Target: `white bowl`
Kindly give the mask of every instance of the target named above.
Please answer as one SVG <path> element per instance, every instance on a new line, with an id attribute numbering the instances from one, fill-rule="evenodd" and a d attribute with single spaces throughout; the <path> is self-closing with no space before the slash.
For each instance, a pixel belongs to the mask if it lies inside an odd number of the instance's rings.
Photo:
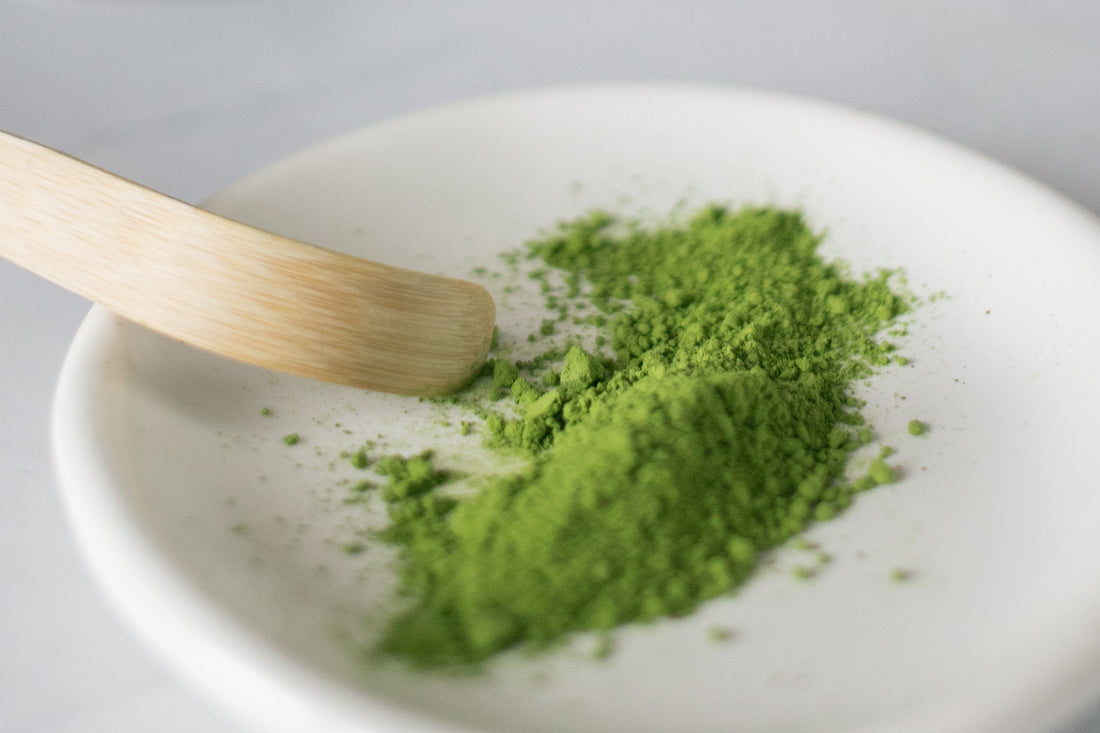
<path id="1" fill-rule="evenodd" d="M 268 229 L 386 262 L 464 276 L 556 222 L 598 206 L 626 214 L 659 214 L 712 201 L 801 207 L 812 226 L 828 232 L 823 251 L 862 268 L 901 267 L 918 295 L 947 294 L 918 308 L 904 351 L 913 361 L 860 387 L 881 441 L 896 446 L 905 479 L 860 496 L 851 511 L 810 533 L 834 560 L 809 583 L 786 572 L 803 551 L 788 547 L 740 593 L 708 604 L 690 618 L 624 629 L 610 659 L 593 661 L 583 641 L 543 657 L 506 656 L 485 675 L 458 678 L 363 662 L 360 651 L 384 621 L 394 587 L 391 550 L 373 545 L 360 555 L 340 551 L 358 527 L 380 524 L 382 513 L 341 502 L 354 470 L 339 453 L 381 433 L 394 449 L 452 441 L 432 404 L 280 376 L 199 353 L 93 308 L 71 348 L 57 393 L 54 432 L 58 469 L 73 524 L 97 578 L 135 631 L 195 685 L 261 730 L 788 731 L 1030 731 L 1056 724 L 1094 698 L 1100 678 L 1100 499 L 1093 460 L 1100 442 L 1100 393 L 1094 372 L 1100 341 L 1100 224 L 1081 209 L 1013 172 L 957 147 L 863 112 L 769 93 L 719 87 L 643 84 L 551 89 L 459 104 L 370 127 L 269 168 L 208 201 L 210 209 Z M 533 305 L 498 291 L 505 334 L 538 316 Z M 727 644 L 707 638 L 716 623 L 738 631 Z M 918 439 L 905 432 L 914 417 L 932 427 Z M 891 583 L 891 571 L 903 567 L 914 573 L 906 583 Z M 295 447 L 281 441 L 291 431 L 303 436 Z"/>

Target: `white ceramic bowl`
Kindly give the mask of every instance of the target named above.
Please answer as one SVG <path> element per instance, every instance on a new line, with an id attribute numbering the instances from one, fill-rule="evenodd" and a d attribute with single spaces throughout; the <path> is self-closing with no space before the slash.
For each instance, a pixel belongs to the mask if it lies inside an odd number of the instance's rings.
<path id="1" fill-rule="evenodd" d="M 556 222 L 596 207 L 641 216 L 717 201 L 798 207 L 827 236 L 823 251 L 861 268 L 902 267 L 919 295 L 947 294 L 917 310 L 904 351 L 913 361 L 860 387 L 882 442 L 896 446 L 905 479 L 860 496 L 852 510 L 810 534 L 834 559 L 809 583 L 786 572 L 802 552 L 788 547 L 737 596 L 712 602 L 689 618 L 624 630 L 610 659 L 593 661 L 583 640 L 547 657 L 506 656 L 486 675 L 462 679 L 364 663 L 358 651 L 378 630 L 393 599 L 392 553 L 381 546 L 353 556 L 340 550 L 361 526 L 380 524 L 381 512 L 341 502 L 355 471 L 339 453 L 379 434 L 395 450 L 430 444 L 473 450 L 440 427 L 437 406 L 271 374 L 202 354 L 93 309 L 71 348 L 58 391 L 54 418 L 57 464 L 72 523 L 97 578 L 135 631 L 195 685 L 263 731 L 523 730 L 528 731 L 1032 731 L 1057 724 L 1092 698 L 1100 681 L 1100 513 L 1094 459 L 1100 440 L 1100 396 L 1094 370 L 1100 339 L 1100 225 L 1077 207 L 1007 169 L 957 147 L 863 112 L 769 93 L 719 87 L 644 84 L 551 89 L 460 104 L 380 124 L 299 155 L 244 180 L 208 202 L 210 209 L 278 232 L 391 263 L 464 276 Z M 486 279 L 503 303 L 500 324 L 507 335 L 538 316 L 532 303 L 500 291 L 503 280 Z M 716 623 L 737 630 L 736 638 L 719 645 L 706 634 Z M 932 431 L 915 439 L 904 428 L 916 417 Z M 914 572 L 905 584 L 888 580 L 899 566 Z M 281 441 L 291 431 L 303 437 L 295 447 Z"/>

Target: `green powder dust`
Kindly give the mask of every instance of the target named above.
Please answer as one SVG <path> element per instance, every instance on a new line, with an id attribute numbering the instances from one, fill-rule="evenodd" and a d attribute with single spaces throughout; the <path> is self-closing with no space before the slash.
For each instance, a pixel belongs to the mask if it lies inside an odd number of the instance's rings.
<path id="1" fill-rule="evenodd" d="M 733 211 L 710 205 L 684 224 L 650 229 L 597 212 L 561 226 L 553 235 L 530 244 L 529 253 L 565 284 L 542 283 L 550 307 L 600 329 L 607 351 L 570 346 L 525 364 L 498 359 L 485 376 L 498 398 L 485 423 L 488 440 L 497 450 L 529 456 L 529 466 L 518 475 L 495 479 L 471 496 L 456 499 L 438 490 L 447 483 L 425 455 L 386 466 L 391 523 L 383 536 L 400 548 L 400 584 L 407 606 L 391 622 L 378 649 L 418 666 L 472 665 L 513 647 L 537 650 L 555 645 L 573 632 L 613 629 L 624 624 L 687 615 L 705 601 L 730 592 L 752 575 L 762 552 L 845 510 L 857 492 L 897 478 L 882 456 L 859 478 L 845 478 L 851 454 L 870 439 L 851 386 L 896 361 L 895 347 L 881 338 L 886 326 L 909 309 L 910 299 L 894 291 L 889 270 L 853 278 L 841 263 L 826 262 L 817 253 L 820 240 L 798 213 L 762 207 Z"/>

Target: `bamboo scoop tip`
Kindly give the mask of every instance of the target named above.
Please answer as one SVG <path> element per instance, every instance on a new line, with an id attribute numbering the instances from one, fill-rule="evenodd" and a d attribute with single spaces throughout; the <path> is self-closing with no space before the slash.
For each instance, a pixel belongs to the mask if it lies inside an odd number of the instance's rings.
<path id="1" fill-rule="evenodd" d="M 469 386 L 482 372 L 494 339 L 496 310 L 494 301 L 486 289 L 469 281 L 411 273 L 410 277 L 417 282 L 417 294 L 402 296 L 402 311 L 393 313 L 381 338 L 377 338 L 377 326 L 366 329 L 357 354 L 352 351 L 348 371 L 328 380 L 364 388 L 394 393 L 431 397 L 447 395 Z M 326 367 L 330 373 L 334 365 L 330 363 Z"/>

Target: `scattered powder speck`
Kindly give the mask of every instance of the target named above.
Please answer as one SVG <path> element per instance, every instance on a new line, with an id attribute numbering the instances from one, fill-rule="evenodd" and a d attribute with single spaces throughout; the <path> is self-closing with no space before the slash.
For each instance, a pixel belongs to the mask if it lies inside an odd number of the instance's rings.
<path id="1" fill-rule="evenodd" d="M 911 580 L 913 577 L 913 572 L 906 568 L 895 568 L 890 573 L 890 580 L 894 582 L 905 582 Z"/>

